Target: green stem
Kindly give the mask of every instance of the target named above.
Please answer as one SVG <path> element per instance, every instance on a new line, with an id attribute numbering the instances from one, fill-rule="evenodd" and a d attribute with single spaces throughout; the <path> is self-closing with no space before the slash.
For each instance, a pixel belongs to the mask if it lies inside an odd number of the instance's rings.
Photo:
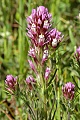
<path id="1" fill-rule="evenodd" d="M 58 85 L 57 97 L 58 107 L 57 105 L 58 109 L 58 120 L 60 120 L 60 89 Z M 58 49 L 56 52 L 56 63 L 57 75 L 58 80 L 59 78 L 59 73 L 60 71 L 59 66 L 58 62 L 59 64 L 58 56 L 59 58 Z"/>
<path id="2" fill-rule="evenodd" d="M 67 120 L 70 120 L 70 114 L 69 110 L 70 106 L 70 101 L 68 101 L 68 105 L 67 112 L 68 115 Z"/>
<path id="3" fill-rule="evenodd" d="M 68 112 L 68 120 L 70 120 L 70 112 Z"/>
<path id="4" fill-rule="evenodd" d="M 78 79 L 78 86 L 80 86 L 80 81 Z M 80 94 L 79 96 L 79 104 L 80 102 Z"/>
<path id="5" fill-rule="evenodd" d="M 44 81 L 44 104 L 45 102 L 44 106 L 45 118 L 45 120 L 47 120 L 47 110 L 46 103 L 47 105 L 47 100 L 46 96 L 48 95 L 45 94 L 46 88 L 46 81 Z"/>
<path id="6" fill-rule="evenodd" d="M 36 120 L 36 116 L 33 109 L 29 104 L 27 99 L 23 96 L 25 96 L 21 91 L 20 93 L 21 95 L 21 99 L 25 102 L 26 106 L 28 106 L 29 109 L 34 117 L 35 120 Z"/>
<path id="7" fill-rule="evenodd" d="M 60 96 L 59 87 L 58 90 L 58 120 L 60 120 Z"/>

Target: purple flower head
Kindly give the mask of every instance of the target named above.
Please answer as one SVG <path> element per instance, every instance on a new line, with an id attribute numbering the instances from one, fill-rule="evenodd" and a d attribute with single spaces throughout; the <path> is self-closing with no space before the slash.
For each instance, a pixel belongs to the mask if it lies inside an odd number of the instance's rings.
<path id="1" fill-rule="evenodd" d="M 32 76 L 28 76 L 28 78 L 26 78 L 26 81 L 28 84 L 32 82 L 33 83 L 35 83 L 35 81 L 33 77 Z"/>
<path id="2" fill-rule="evenodd" d="M 55 47 L 53 48 L 57 47 L 58 43 L 57 39 L 56 38 L 52 40 L 52 47 Z"/>
<path id="3" fill-rule="evenodd" d="M 36 82 L 33 77 L 34 76 L 29 76 L 26 78 L 26 82 L 28 85 L 30 90 L 32 90 L 32 84 L 35 84 Z"/>
<path id="4" fill-rule="evenodd" d="M 76 51 L 79 56 L 80 56 L 80 46 L 79 46 Z"/>
<path id="5" fill-rule="evenodd" d="M 45 49 L 43 53 L 42 61 L 42 65 L 48 58 L 48 49 Z"/>
<path id="6" fill-rule="evenodd" d="M 78 62 L 80 62 L 80 45 L 76 50 L 75 56 Z"/>
<path id="7" fill-rule="evenodd" d="M 48 40 L 53 48 L 57 47 L 57 46 L 61 41 L 63 37 L 61 34 L 62 33 L 57 30 L 56 29 L 55 27 L 54 29 L 53 29 L 50 31 L 49 32 L 47 35 L 48 36 Z"/>
<path id="8" fill-rule="evenodd" d="M 74 93 L 75 85 L 73 83 L 69 82 L 65 84 L 62 88 L 63 94 L 66 99 L 68 99 L 72 100 L 74 97 Z"/>
<path id="9" fill-rule="evenodd" d="M 51 22 L 50 24 L 51 20 L 51 16 L 52 17 L 50 13 L 48 13 L 48 9 L 43 6 L 39 6 L 39 7 L 36 8 L 38 9 L 33 9 L 31 15 L 27 18 L 28 26 L 27 31 L 28 29 L 28 34 L 27 35 L 31 38 L 32 44 L 33 44 L 37 47 L 38 46 L 42 47 L 44 45 L 45 39 L 45 34 L 50 27 L 51 27 Z"/>
<path id="10" fill-rule="evenodd" d="M 11 75 L 7 75 L 6 77 L 5 84 L 6 84 L 8 88 L 6 89 L 11 90 L 15 90 L 15 86 L 17 83 L 17 78 L 16 78 Z"/>
<path id="11" fill-rule="evenodd" d="M 49 67 L 47 67 L 45 71 L 45 75 L 44 77 L 47 81 L 49 78 L 49 76 L 51 71 Z"/>

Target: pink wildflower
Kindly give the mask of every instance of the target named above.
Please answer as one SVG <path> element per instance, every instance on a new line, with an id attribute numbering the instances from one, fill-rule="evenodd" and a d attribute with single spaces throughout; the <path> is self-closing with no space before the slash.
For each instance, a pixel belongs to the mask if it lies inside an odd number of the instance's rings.
<path id="1" fill-rule="evenodd" d="M 33 71 L 37 74 L 36 68 L 35 67 L 32 61 L 30 60 L 28 60 L 30 66 Z"/>
<path id="2" fill-rule="evenodd" d="M 50 24 L 51 20 L 51 16 L 52 17 L 50 13 L 48 13 L 48 9 L 43 6 L 39 6 L 39 7 L 36 8 L 38 9 L 34 9 L 33 8 L 32 13 L 27 19 L 28 25 L 27 31 L 28 29 L 28 35 L 31 39 L 32 43 L 33 44 L 37 47 L 38 46 L 42 47 L 46 41 L 45 36 L 46 31 L 51 27 L 51 22 Z"/>
<path id="3" fill-rule="evenodd" d="M 57 47 L 57 46 L 61 41 L 63 37 L 61 34 L 62 33 L 57 30 L 56 29 L 55 27 L 54 29 L 53 29 L 50 31 L 49 32 L 47 35 L 48 36 L 47 40 L 48 38 L 47 42 L 48 40 L 49 42 L 53 48 Z"/>
<path id="4" fill-rule="evenodd" d="M 80 46 L 76 49 L 75 56 L 78 62 L 80 62 Z"/>
<path id="5" fill-rule="evenodd" d="M 32 76 L 28 76 L 26 79 L 26 83 L 28 84 L 30 90 L 32 90 L 32 85 L 36 83 L 34 82 L 36 82 Z"/>
<path id="6" fill-rule="evenodd" d="M 11 75 L 7 75 L 6 77 L 5 84 L 6 84 L 8 88 L 7 89 L 8 91 L 15 90 L 15 86 L 17 83 L 17 78 L 16 78 Z"/>
<path id="7" fill-rule="evenodd" d="M 66 99 L 68 99 L 72 100 L 74 97 L 74 91 L 75 85 L 70 82 L 66 83 L 62 88 L 63 94 Z"/>

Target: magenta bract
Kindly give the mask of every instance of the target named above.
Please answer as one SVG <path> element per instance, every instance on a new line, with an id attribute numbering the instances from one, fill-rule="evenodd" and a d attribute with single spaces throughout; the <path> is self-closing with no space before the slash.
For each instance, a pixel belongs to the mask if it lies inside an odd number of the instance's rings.
<path id="1" fill-rule="evenodd" d="M 27 31 L 28 29 L 28 36 L 31 38 L 32 44 L 35 44 L 35 46 L 41 46 L 39 47 L 43 46 L 46 41 L 45 38 L 45 34 L 47 31 L 51 26 L 51 17 L 52 17 L 50 13 L 49 14 L 48 9 L 43 6 L 39 6 L 39 7 L 36 8 L 38 9 L 34 9 L 33 8 L 32 13 L 27 19 L 28 25 Z"/>
<path id="2" fill-rule="evenodd" d="M 80 62 L 80 46 L 76 49 L 75 56 L 78 62 Z"/>
<path id="3" fill-rule="evenodd" d="M 74 98 L 74 94 L 75 90 L 74 92 L 75 86 L 73 83 L 69 82 L 65 84 L 62 88 L 63 94 L 66 99 L 68 99 L 72 100 Z"/>
<path id="4" fill-rule="evenodd" d="M 32 84 L 35 84 L 36 82 L 33 77 L 34 76 L 29 76 L 26 78 L 26 82 L 28 85 L 30 90 L 32 90 Z"/>
<path id="5" fill-rule="evenodd" d="M 15 86 L 17 83 L 17 78 L 16 78 L 11 75 L 7 75 L 6 78 L 5 82 L 8 88 L 7 89 L 15 90 Z"/>

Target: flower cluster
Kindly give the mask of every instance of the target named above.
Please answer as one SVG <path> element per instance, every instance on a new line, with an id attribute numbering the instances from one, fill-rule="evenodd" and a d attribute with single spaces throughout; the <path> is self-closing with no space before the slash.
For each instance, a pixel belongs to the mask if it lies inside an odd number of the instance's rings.
<path id="1" fill-rule="evenodd" d="M 7 75 L 6 78 L 5 82 L 7 87 L 7 90 L 10 91 L 10 92 L 15 90 L 15 86 L 17 83 L 17 77 L 13 77 L 12 75 Z"/>
<path id="2" fill-rule="evenodd" d="M 63 94 L 66 99 L 68 99 L 72 100 L 74 97 L 74 91 L 75 85 L 73 83 L 69 82 L 65 84 L 62 88 Z"/>
<path id="3" fill-rule="evenodd" d="M 31 41 L 30 51 L 29 49 L 28 54 L 33 60 L 33 62 L 30 60 L 28 60 L 29 64 L 31 68 L 34 72 L 34 74 L 35 72 L 37 76 L 38 72 L 36 69 L 38 68 L 35 66 L 41 65 L 42 67 L 47 60 L 48 60 L 49 52 L 49 47 L 52 47 L 53 50 L 53 48 L 55 49 L 59 44 L 62 40 L 63 35 L 62 37 L 61 32 L 59 32 L 56 28 L 52 28 L 52 16 L 48 11 L 48 9 L 43 6 L 39 6 L 39 7 L 36 8 L 38 9 L 33 9 L 31 14 L 32 15 L 28 16 L 27 21 L 28 24 L 27 28 L 27 32 L 28 30 L 27 34 Z M 45 73 L 43 73 L 44 75 L 44 79 L 47 80 L 49 79 L 50 72 L 51 72 L 50 68 L 46 66 L 45 71 L 42 71 Z"/>
<path id="4" fill-rule="evenodd" d="M 28 29 L 28 35 L 31 39 L 33 45 L 34 44 L 36 47 L 39 46 L 41 47 L 42 46 L 46 43 L 46 36 L 47 32 L 46 34 L 47 30 L 51 27 L 51 15 L 52 14 L 48 13 L 48 9 L 43 6 L 40 6 L 36 9 L 38 10 L 34 9 L 32 10 L 32 14 L 27 18 L 28 26 L 27 31 Z"/>
<path id="5" fill-rule="evenodd" d="M 80 62 L 80 46 L 76 49 L 75 56 L 78 62 Z"/>
<path id="6" fill-rule="evenodd" d="M 35 48 L 35 46 L 37 47 L 41 47 L 46 45 L 46 47 L 49 43 L 52 47 L 57 47 L 58 43 L 62 40 L 61 32 L 60 32 L 54 28 L 54 29 L 50 27 L 52 27 L 51 20 L 52 16 L 51 15 L 48 11 L 48 9 L 43 6 L 39 6 L 39 7 L 36 8 L 38 9 L 34 9 L 33 8 L 32 13 L 27 19 L 28 25 L 27 31 L 28 29 L 28 35 L 30 39 L 31 37 L 32 46 L 33 44 Z"/>
<path id="7" fill-rule="evenodd" d="M 51 72 L 51 68 L 47 66 L 48 57 L 51 52 L 50 50 L 56 49 L 59 44 L 62 40 L 63 36 L 56 28 L 52 28 L 52 16 L 48 11 L 48 9 L 43 6 L 40 6 L 36 8 L 38 9 L 33 9 L 31 14 L 27 19 L 28 24 L 27 29 L 27 34 L 31 41 L 30 51 L 29 49 L 28 54 L 31 58 L 31 60 L 28 60 L 28 62 L 32 71 L 33 71 L 37 79 L 42 79 L 44 80 L 41 83 L 48 83 L 44 81 L 45 80 L 48 81 Z M 62 88 L 63 94 L 66 99 L 68 99 L 72 100 L 74 97 L 74 91 L 75 85 L 70 82 L 67 82 Z M 5 82 L 7 87 L 7 89 L 9 92 L 13 92 L 17 83 L 17 78 L 16 78 L 11 75 L 7 75 Z M 26 78 L 26 82 L 30 90 L 34 89 L 33 88 L 33 86 L 36 82 L 36 81 L 31 74 Z M 79 61 L 80 63 L 80 46 L 76 51 L 75 55 L 78 62 Z M 48 49 L 51 48 L 53 49 Z M 41 75 L 42 73 L 42 77 Z"/>

